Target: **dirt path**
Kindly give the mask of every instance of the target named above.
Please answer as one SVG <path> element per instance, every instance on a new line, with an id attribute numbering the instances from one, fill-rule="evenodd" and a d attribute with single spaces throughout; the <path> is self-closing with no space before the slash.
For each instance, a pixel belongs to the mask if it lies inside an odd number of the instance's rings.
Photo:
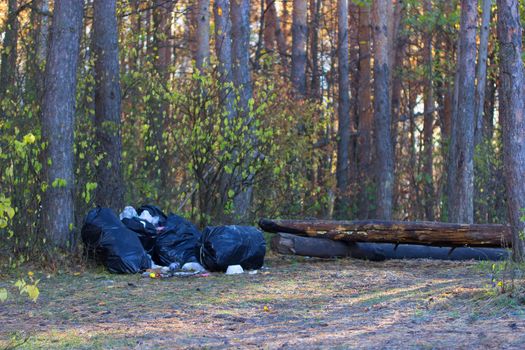
<path id="1" fill-rule="evenodd" d="M 497 348 L 522 349 L 525 343 L 525 308 L 504 297 L 492 295 L 489 278 L 478 263 L 464 262 L 401 261 L 367 262 L 356 260 L 325 261 L 306 259 L 272 257 L 267 262 L 268 269 L 253 275 L 229 276 L 214 274 L 208 277 L 175 278 L 163 280 L 85 272 L 79 275 L 61 274 L 41 279 L 41 296 L 37 304 L 18 299 L 0 305 L 0 349 L 10 344 L 26 341 L 19 348 L 101 348 L 174 349 L 183 348 L 296 349 L 343 348 L 404 349 Z"/>

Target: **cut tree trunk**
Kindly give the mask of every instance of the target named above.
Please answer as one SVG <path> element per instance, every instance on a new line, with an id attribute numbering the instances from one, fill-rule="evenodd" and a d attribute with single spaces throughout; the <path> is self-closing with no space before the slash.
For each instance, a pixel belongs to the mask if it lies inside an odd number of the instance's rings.
<path id="1" fill-rule="evenodd" d="M 305 237 L 283 233 L 278 233 L 271 239 L 271 247 L 275 252 L 286 255 L 306 256 L 320 258 L 348 257 L 374 261 L 380 261 L 388 259 L 427 259 L 450 260 L 503 260 L 509 257 L 509 250 L 500 248 L 479 248 L 463 247 L 457 248 L 402 244 L 400 245 L 389 243 L 352 243 L 337 241 L 314 237 Z"/>
<path id="2" fill-rule="evenodd" d="M 271 244 L 271 248 L 275 251 L 281 254 L 305 256 L 324 258 L 343 257 L 347 257 L 351 256 L 351 246 L 344 242 L 330 240 L 322 238 L 310 237 L 305 237 L 284 233 L 279 233 L 272 237 Z"/>
<path id="3" fill-rule="evenodd" d="M 259 226 L 264 230 L 270 232 L 282 232 L 351 242 L 395 243 L 458 247 L 464 246 L 481 247 L 509 247 L 511 243 L 511 232 L 509 227 L 504 225 L 474 224 L 460 224 L 432 222 L 381 221 L 377 220 L 355 221 L 313 220 L 278 220 L 260 219 Z"/>

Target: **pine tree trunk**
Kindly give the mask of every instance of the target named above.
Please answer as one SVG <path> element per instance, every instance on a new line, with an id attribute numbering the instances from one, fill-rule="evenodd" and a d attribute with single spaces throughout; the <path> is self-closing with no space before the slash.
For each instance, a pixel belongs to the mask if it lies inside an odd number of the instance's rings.
<path id="1" fill-rule="evenodd" d="M 48 50 L 50 17 L 45 14 L 49 11 L 49 0 L 38 0 L 35 5 L 39 13 L 36 14 L 38 19 L 38 31 L 36 37 L 36 57 L 37 61 L 36 68 L 36 82 L 38 97 L 39 101 L 43 97 L 44 91 L 44 68 Z"/>
<path id="2" fill-rule="evenodd" d="M 392 79 L 391 88 L 391 93 L 392 135 L 392 147 L 395 152 L 397 141 L 398 127 L 401 110 L 401 95 L 403 79 L 402 71 L 404 67 L 405 48 L 407 40 L 406 35 L 404 32 L 404 24 L 405 6 L 403 1 L 397 1 L 395 4 L 395 8 L 392 21 L 392 37 L 390 47 L 391 52 L 390 55 L 393 69 L 391 69 L 391 75 Z"/>
<path id="3" fill-rule="evenodd" d="M 264 47 L 267 52 L 272 53 L 275 51 L 276 37 L 276 23 L 277 17 L 275 5 L 275 0 L 266 0 L 265 2 L 266 6 L 264 18 Z"/>
<path id="4" fill-rule="evenodd" d="M 392 13 L 392 4 L 390 0 L 378 0 L 374 3 L 372 20 L 373 26 L 374 52 L 374 125 L 376 149 L 376 167 L 375 167 L 377 182 L 377 204 L 376 217 L 385 220 L 391 219 L 392 215 L 392 205 L 394 178 L 394 157 L 391 134 L 390 72 L 390 51 L 388 39 L 389 37 L 389 23 L 388 14 Z"/>
<path id="5" fill-rule="evenodd" d="M 512 234 L 513 259 L 522 263 L 525 259 L 525 245 L 524 241 L 525 223 L 523 219 L 523 211 L 525 207 L 525 182 L 523 178 L 525 171 L 525 120 L 524 71 L 522 59 L 522 29 L 520 20 L 519 1 L 515 0 L 498 0 L 498 35 L 500 51 L 500 82 L 499 94 L 500 98 L 499 109 L 502 131 L 506 193 L 508 209 Z"/>
<path id="6" fill-rule="evenodd" d="M 17 65 L 17 50 L 19 22 L 17 12 L 18 8 L 17 4 L 17 0 L 8 0 L 7 18 L 5 26 L 6 29 L 4 34 L 1 59 L 0 72 L 0 99 L 3 98 L 8 90 L 13 89 L 13 85 L 15 82 L 15 73 Z"/>
<path id="7" fill-rule="evenodd" d="M 47 188 L 43 195 L 42 210 L 43 230 L 53 244 L 65 248 L 70 243 L 74 224 L 74 209 L 73 192 L 75 181 L 73 162 L 74 158 L 73 148 L 76 87 L 76 75 L 84 6 L 84 0 L 55 0 L 49 52 L 46 65 L 45 80 L 46 85 L 42 109 L 42 133 L 43 139 L 46 144 L 44 168 L 44 177 Z"/>
<path id="8" fill-rule="evenodd" d="M 121 136 L 121 95 L 120 91 L 118 33 L 116 14 L 116 0 L 94 0 L 93 20 L 95 64 L 95 119 L 98 153 L 102 158 L 97 165 L 97 185 L 95 201 L 97 205 L 118 210 L 123 207 L 124 193 L 121 160 L 122 147 Z"/>
<path id="9" fill-rule="evenodd" d="M 233 0 L 231 4 L 232 38 L 232 48 L 233 80 L 240 97 L 238 107 L 245 122 L 248 123 L 249 113 L 249 101 L 252 97 L 252 88 L 251 84 L 249 55 L 250 23 L 250 0 Z M 238 221 L 245 221 L 251 202 L 253 190 L 251 183 L 254 174 L 248 174 L 248 181 L 244 182 L 240 174 L 237 175 L 239 184 L 237 194 L 234 199 L 234 207 L 235 215 Z M 252 140 L 251 130 L 247 130 L 247 135 L 238 135 Z M 240 169 L 239 172 L 250 171 L 247 169 Z"/>
<path id="10" fill-rule="evenodd" d="M 310 9 L 311 13 L 310 30 L 310 49 L 312 66 L 312 73 L 310 87 L 310 91 L 309 95 L 315 99 L 319 99 L 321 95 L 320 94 L 320 78 L 321 74 L 319 70 L 319 41 L 320 13 L 322 0 L 310 0 Z"/>
<path id="11" fill-rule="evenodd" d="M 420 244 L 438 246 L 460 247 L 464 246 L 479 247 L 507 247 L 511 237 L 511 230 L 507 225 L 467 224 L 462 224 L 435 222 L 415 221 L 365 220 L 352 221 L 322 220 L 279 220 L 261 219 L 258 224 L 263 230 L 274 233 L 279 232 L 323 238 L 339 241 L 408 244 Z"/>
<path id="12" fill-rule="evenodd" d="M 215 28 L 215 48 L 218 61 L 218 67 L 219 81 L 221 85 L 220 90 L 220 98 L 222 102 L 224 110 L 216 112 L 225 115 L 232 126 L 232 121 L 235 116 L 234 104 L 235 95 L 231 87 L 233 83 L 232 56 L 232 45 L 231 34 L 232 26 L 230 18 L 230 0 L 215 0 L 213 6 Z M 220 198 L 217 198 L 212 204 L 208 199 L 207 203 L 202 202 L 202 195 L 201 198 L 201 208 L 210 208 L 212 216 L 223 215 L 223 206 L 226 200 L 227 190 L 231 182 L 225 173 L 218 181 L 220 181 Z M 206 192 L 205 187 L 199 190 Z"/>
<path id="13" fill-rule="evenodd" d="M 153 143 L 155 146 L 156 153 L 150 163 L 155 164 L 152 176 L 160 178 L 158 196 L 159 200 L 168 200 L 166 188 L 171 187 L 168 180 L 172 178 L 171 170 L 173 167 L 168 156 L 168 146 L 167 141 L 164 135 L 170 124 L 170 104 L 161 96 L 157 97 L 151 98 L 153 114 L 153 123 L 151 124 L 153 133 Z M 170 79 L 170 75 L 169 68 L 173 60 L 171 46 L 171 30 L 173 3 L 165 0 L 156 0 L 155 7 L 153 13 L 154 35 L 153 40 L 154 56 L 154 66 L 160 78 L 159 83 L 164 86 L 168 84 Z"/>
<path id="14" fill-rule="evenodd" d="M 303 99 L 306 95 L 306 69 L 307 55 L 306 51 L 307 37 L 307 0 L 294 0 L 293 5 L 292 41 L 292 60 L 291 77 L 292 85 L 295 91 L 296 96 Z"/>
<path id="15" fill-rule="evenodd" d="M 338 0 L 337 4 L 338 22 L 338 42 L 337 46 L 338 64 L 338 83 L 339 87 L 338 106 L 338 140 L 337 159 L 336 178 L 337 184 L 336 213 L 336 217 L 343 218 L 349 216 L 349 157 L 350 135 L 350 111 L 349 88 L 349 72 L 348 49 L 348 0 Z"/>
<path id="16" fill-rule="evenodd" d="M 215 48 L 218 60 L 218 69 L 220 82 L 222 86 L 221 100 L 224 101 L 225 107 L 230 120 L 233 118 L 234 109 L 234 105 L 233 101 L 234 97 L 230 90 L 226 85 L 233 82 L 232 61 L 231 25 L 230 16 L 230 5 L 229 0 L 219 0 L 214 2 L 213 6 L 215 25 Z"/>
<path id="17" fill-rule="evenodd" d="M 448 217 L 450 222 L 473 223 L 473 196 L 474 192 L 473 183 L 473 166 L 475 115 L 475 71 L 476 49 L 477 9 L 477 0 L 461 0 L 461 7 L 460 32 L 459 39 L 458 60 L 456 76 L 456 82 L 452 133 L 450 149 L 448 178 L 449 182 L 448 195 L 449 200 Z"/>
<path id="18" fill-rule="evenodd" d="M 357 143 L 357 165 L 359 189 L 358 200 L 358 217 L 361 219 L 366 219 L 370 217 L 371 203 L 371 195 L 374 182 L 372 164 L 374 150 L 373 135 L 373 119 L 371 93 L 371 80 L 370 21 L 370 10 L 369 5 L 365 4 L 359 7 L 359 23 L 358 34 L 359 56 L 357 83 L 357 95 L 356 99 L 357 109 L 357 126 L 358 130 Z"/>
<path id="19" fill-rule="evenodd" d="M 424 202 L 425 220 L 434 221 L 434 198 L 433 173 L 433 131 L 434 123 L 433 112 L 434 108 L 433 87 L 433 71 L 432 67 L 433 63 L 432 52 L 432 28 L 426 28 L 423 41 L 424 41 L 423 56 L 424 56 L 426 75 L 425 73 L 424 112 L 424 123 L 423 130 L 424 135 L 423 176 Z M 432 6 L 430 0 L 424 0 L 424 12 L 431 17 Z"/>
<path id="20" fill-rule="evenodd" d="M 210 0 L 199 0 L 193 4 L 192 12 L 193 22 L 193 32 L 191 36 L 192 51 L 196 66 L 200 71 L 209 62 L 210 52 L 210 48 L 209 44 L 210 38 Z"/>
<path id="21" fill-rule="evenodd" d="M 477 81 L 475 99 L 475 120 L 476 124 L 475 133 L 475 147 L 481 143 L 483 139 L 483 124 L 484 118 L 483 118 L 485 95 L 486 89 L 487 67 L 488 49 L 490 29 L 491 10 L 492 0 L 483 0 L 482 7 L 482 21 L 480 30 L 479 47 L 476 74 L 476 83 Z"/>

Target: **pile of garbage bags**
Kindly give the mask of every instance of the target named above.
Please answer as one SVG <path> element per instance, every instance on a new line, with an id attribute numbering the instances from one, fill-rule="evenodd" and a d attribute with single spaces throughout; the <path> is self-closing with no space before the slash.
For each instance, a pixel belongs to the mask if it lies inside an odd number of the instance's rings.
<path id="1" fill-rule="evenodd" d="M 262 233 L 256 227 L 231 225 L 227 226 L 206 227 L 203 232 L 185 218 L 171 213 L 167 215 L 154 205 L 144 205 L 136 209 L 128 205 L 118 217 L 110 208 L 94 208 L 87 214 L 81 231 L 81 235 L 88 254 L 103 263 L 109 271 L 116 273 L 136 273 L 158 266 L 168 266 L 173 269 L 183 267 L 213 271 L 226 271 L 229 265 L 240 265 L 243 269 L 254 270 L 263 267 L 266 248 L 266 244 Z"/>

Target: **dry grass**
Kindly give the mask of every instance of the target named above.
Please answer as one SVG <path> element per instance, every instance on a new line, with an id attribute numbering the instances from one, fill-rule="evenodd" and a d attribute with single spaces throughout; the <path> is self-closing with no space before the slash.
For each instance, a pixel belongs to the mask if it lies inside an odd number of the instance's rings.
<path id="1" fill-rule="evenodd" d="M 18 297 L 0 305 L 0 348 L 22 343 L 19 348 L 39 349 L 60 348 L 135 348 L 139 349 L 176 348 L 260 348 L 265 349 L 370 348 L 379 349 L 522 348 L 525 341 L 525 306 L 506 296 L 492 293 L 489 275 L 475 263 L 417 260 L 409 261 L 368 262 L 356 260 L 325 260 L 272 257 L 267 262 L 268 269 L 253 275 L 231 276 L 213 274 L 209 277 L 174 278 L 165 280 L 153 280 L 136 276 L 112 275 L 98 271 L 83 271 L 80 275 L 62 274 L 41 277 L 41 296 L 36 305 Z M 0 284 L 8 284 L 5 278 Z"/>

